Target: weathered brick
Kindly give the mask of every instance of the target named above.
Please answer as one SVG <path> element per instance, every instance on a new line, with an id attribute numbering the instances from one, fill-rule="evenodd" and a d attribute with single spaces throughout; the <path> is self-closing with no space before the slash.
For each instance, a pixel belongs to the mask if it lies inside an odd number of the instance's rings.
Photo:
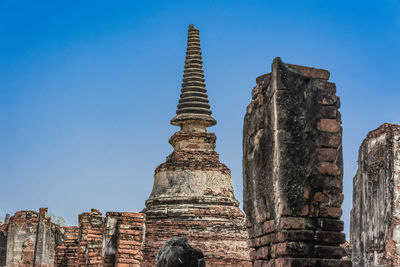
<path id="1" fill-rule="evenodd" d="M 316 202 L 320 202 L 325 203 L 329 202 L 329 198 L 324 194 L 321 192 L 316 192 L 314 195 L 314 199 Z"/>
<path id="2" fill-rule="evenodd" d="M 335 258 L 339 259 L 343 257 L 345 254 L 345 252 L 343 248 L 339 246 L 332 246 L 316 245 L 314 248 L 316 256 L 316 257 L 323 258 Z"/>
<path id="3" fill-rule="evenodd" d="M 318 142 L 320 146 L 325 147 L 332 147 L 336 148 L 340 146 L 341 142 L 341 138 L 338 134 L 334 134 L 326 132 L 321 132 L 321 133 L 318 137 Z"/>
<path id="4" fill-rule="evenodd" d="M 345 241 L 345 236 L 343 233 L 332 231 L 316 231 L 315 234 L 315 238 L 316 240 L 321 242 L 321 244 L 325 244 L 338 245 L 343 244 L 346 240 Z"/>
<path id="5" fill-rule="evenodd" d="M 338 115 L 337 108 L 334 106 L 321 106 L 320 111 L 321 117 L 324 118 L 332 119 L 336 119 Z"/>
<path id="6" fill-rule="evenodd" d="M 302 217 L 281 217 L 280 222 L 280 228 L 283 229 L 304 229 L 305 227 L 305 219 Z"/>
<path id="7" fill-rule="evenodd" d="M 321 162 L 318 167 L 318 171 L 322 174 L 330 175 L 332 176 L 336 176 L 341 174 L 340 168 L 334 163 L 328 162 Z"/>
<path id="8" fill-rule="evenodd" d="M 341 208 L 333 207 L 324 207 L 320 209 L 320 211 L 319 215 L 323 217 L 329 217 L 336 218 L 340 218 L 342 214 L 342 210 Z"/>
<path id="9" fill-rule="evenodd" d="M 269 257 L 269 247 L 260 247 L 259 249 L 258 247 L 256 254 L 257 254 L 256 257 L 258 259 L 268 259 Z"/>
<path id="10" fill-rule="evenodd" d="M 318 158 L 321 161 L 325 161 L 332 162 L 336 160 L 337 156 L 337 150 L 332 148 L 319 148 L 318 150 L 317 148 Z"/>
<path id="11" fill-rule="evenodd" d="M 337 121 L 333 119 L 322 119 L 318 122 L 317 126 L 318 130 L 331 133 L 336 133 L 340 131 L 341 129 L 340 123 Z"/>

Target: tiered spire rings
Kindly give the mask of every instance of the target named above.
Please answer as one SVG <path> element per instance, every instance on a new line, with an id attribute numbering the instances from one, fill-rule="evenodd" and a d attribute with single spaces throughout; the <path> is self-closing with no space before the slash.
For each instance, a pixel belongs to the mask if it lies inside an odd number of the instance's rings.
<path id="1" fill-rule="evenodd" d="M 206 88 L 205 87 L 205 81 L 202 63 L 203 63 L 201 54 L 199 30 L 192 25 L 189 25 L 188 32 L 187 49 L 184 70 L 183 80 L 180 98 L 176 113 L 177 114 L 171 121 L 171 125 L 181 126 L 185 124 L 198 124 L 203 125 L 206 127 L 212 126 L 216 124 L 216 120 L 211 116 L 212 112 L 211 112 Z"/>

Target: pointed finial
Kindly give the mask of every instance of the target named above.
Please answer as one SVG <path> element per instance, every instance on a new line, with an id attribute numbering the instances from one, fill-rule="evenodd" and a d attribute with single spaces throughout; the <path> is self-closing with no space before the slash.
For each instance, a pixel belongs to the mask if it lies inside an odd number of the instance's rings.
<path id="1" fill-rule="evenodd" d="M 191 24 L 188 28 L 188 32 L 187 49 L 184 70 L 183 80 L 180 98 L 176 113 L 177 114 L 171 121 L 171 125 L 182 126 L 186 124 L 194 124 L 206 127 L 212 126 L 216 124 L 216 120 L 211 116 L 212 112 L 211 112 L 206 88 L 205 87 L 205 82 L 203 69 L 199 34 L 199 30 Z"/>

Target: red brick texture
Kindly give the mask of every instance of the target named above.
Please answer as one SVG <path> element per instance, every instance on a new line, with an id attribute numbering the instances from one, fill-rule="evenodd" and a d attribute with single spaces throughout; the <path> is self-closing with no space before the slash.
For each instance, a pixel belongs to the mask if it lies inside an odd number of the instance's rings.
<path id="1" fill-rule="evenodd" d="M 214 133 L 202 132 L 192 132 L 188 133 L 183 131 L 177 131 L 169 140 L 170 144 L 176 149 L 168 156 L 166 162 L 158 166 L 155 171 L 156 172 L 180 169 L 181 170 L 199 170 L 218 171 L 230 175 L 231 173 L 228 167 L 219 161 L 219 154 L 214 149 L 215 147 L 216 137 Z"/>
<path id="2" fill-rule="evenodd" d="M 104 222 L 102 214 L 98 211 L 93 208 L 91 212 L 87 212 L 79 215 L 79 238 L 78 261 L 78 266 L 100 266 L 103 262 L 102 249 L 104 226 Z"/>
<path id="3" fill-rule="evenodd" d="M 244 214 L 236 207 L 216 205 L 189 205 L 185 208 L 172 216 L 162 217 L 156 215 L 152 217 L 148 214 L 146 225 L 146 247 L 144 253 L 144 259 L 143 266 L 154 266 L 155 262 L 155 257 L 158 251 L 166 242 L 174 237 L 185 237 L 189 240 L 191 245 L 196 248 L 202 250 L 206 260 L 207 266 L 251 266 L 249 259 L 249 253 L 246 242 L 248 238 L 243 221 Z"/>
<path id="4" fill-rule="evenodd" d="M 132 213 L 125 212 L 119 213 L 117 233 L 118 232 L 117 246 L 115 264 L 114 266 L 118 266 L 122 267 L 127 266 L 140 266 L 143 260 L 143 254 L 145 234 L 145 218 L 144 214 L 138 213 Z M 107 212 L 107 218 L 112 214 L 108 213 Z"/>
<path id="5" fill-rule="evenodd" d="M 143 254 L 145 230 L 145 219 L 144 215 L 140 213 L 118 212 L 107 212 L 105 219 L 99 211 L 92 209 L 91 212 L 81 214 L 79 217 L 80 226 L 79 227 L 79 239 L 78 262 L 78 266 L 140 266 L 143 258 Z"/>
<path id="6" fill-rule="evenodd" d="M 107 212 L 105 219 L 100 212 L 94 209 L 79 216 L 79 227 L 65 227 L 52 223 L 50 218 L 46 217 L 47 209 L 40 209 L 39 213 L 32 211 L 21 211 L 12 216 L 9 221 L 4 224 L 0 225 L 0 252 L 4 253 L 1 258 L 0 266 L 37 266 L 42 267 L 65 266 L 140 266 L 143 259 L 143 254 L 145 230 L 145 215 L 140 213 L 118 212 Z"/>
<path id="7" fill-rule="evenodd" d="M 79 227 L 62 227 L 62 231 L 64 232 L 64 242 L 56 248 L 55 265 L 58 266 L 78 266 L 78 260 L 79 238 Z"/>

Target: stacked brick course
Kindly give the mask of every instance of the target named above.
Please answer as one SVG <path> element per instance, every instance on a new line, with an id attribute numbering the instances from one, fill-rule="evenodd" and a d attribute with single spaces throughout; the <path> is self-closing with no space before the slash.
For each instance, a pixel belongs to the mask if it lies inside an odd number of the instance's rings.
<path id="1" fill-rule="evenodd" d="M 98 210 L 92 209 L 91 212 L 81 214 L 79 217 L 80 226 L 79 227 L 79 240 L 78 263 L 81 266 L 140 266 L 143 258 L 143 254 L 145 230 L 145 219 L 144 214 L 139 213 L 121 212 L 107 212 L 104 219 Z"/>
<path id="2" fill-rule="evenodd" d="M 56 266 L 77 266 L 78 264 L 79 237 L 79 227 L 62 227 L 64 234 L 64 242 L 56 248 L 55 263 Z"/>
<path id="3" fill-rule="evenodd" d="M 118 215 L 118 223 L 117 232 L 118 234 L 115 261 L 115 266 L 140 266 L 143 260 L 143 254 L 145 234 L 145 218 L 144 214 L 138 213 L 132 213 L 125 212 L 121 213 L 107 213 L 107 218 Z"/>
<path id="4" fill-rule="evenodd" d="M 355 267 L 370 266 L 400 266 L 400 125 L 385 123 L 376 129 L 368 133 L 367 137 L 361 145 L 359 150 L 358 169 L 353 181 L 353 208 L 351 212 L 351 231 L 352 259 Z"/>
<path id="5" fill-rule="evenodd" d="M 257 78 L 257 85 L 253 90 L 253 100 L 248 107 L 245 119 L 243 143 L 244 153 L 243 163 L 244 177 L 244 204 L 250 238 L 251 256 L 254 266 L 351 266 L 351 262 L 341 260 L 346 251 L 339 245 L 346 241 L 343 232 L 343 223 L 340 219 L 342 212 L 341 205 L 343 200 L 342 187 L 342 171 L 341 118 L 338 109 L 340 105 L 339 98 L 335 95 L 336 89 L 335 84 L 328 82 L 329 72 L 322 70 L 294 65 L 286 65 L 277 57 L 272 64 L 272 73 Z"/>
<path id="6" fill-rule="evenodd" d="M 174 237 L 185 237 L 190 240 L 192 245 L 203 252 L 208 266 L 251 266 L 248 259 L 248 250 L 246 245 L 247 235 L 243 226 L 243 214 L 234 207 L 225 207 L 221 205 L 196 205 L 192 203 L 184 208 L 178 204 L 176 211 L 180 213 L 166 215 L 165 217 L 155 216 L 148 219 L 146 225 L 146 245 L 144 266 L 154 266 L 154 261 L 158 251 L 165 243 L 168 240 Z M 178 211 L 180 207 L 183 211 Z"/>
<path id="7" fill-rule="evenodd" d="M 91 212 L 87 212 L 79 215 L 79 239 L 78 262 L 79 266 L 98 266 L 102 264 L 104 260 L 102 253 L 103 240 L 104 226 L 104 221 L 102 215 L 98 210 L 92 209 Z"/>

